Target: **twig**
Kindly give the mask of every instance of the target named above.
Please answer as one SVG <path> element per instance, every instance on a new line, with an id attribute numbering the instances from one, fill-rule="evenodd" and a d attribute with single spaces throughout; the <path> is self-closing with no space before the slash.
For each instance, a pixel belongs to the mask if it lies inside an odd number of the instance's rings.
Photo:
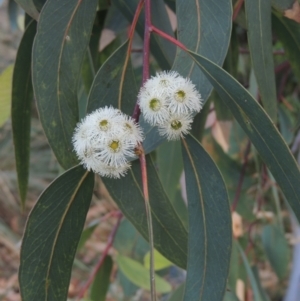
<path id="1" fill-rule="evenodd" d="M 241 9 L 242 6 L 244 2 L 244 0 L 238 0 L 238 1 L 235 5 L 233 9 L 233 13 L 232 20 L 234 21 L 236 18 Z"/>
<path id="2" fill-rule="evenodd" d="M 149 197 L 147 173 L 146 162 L 145 154 L 143 149 L 141 149 L 141 153 L 139 157 L 140 161 L 142 177 L 143 189 L 145 203 L 146 213 L 147 218 L 148 230 L 150 249 L 150 279 L 151 297 L 151 301 L 155 301 L 156 299 L 155 277 L 154 262 L 154 250 L 153 231 L 153 227 L 151 209 Z"/>
<path id="3" fill-rule="evenodd" d="M 109 251 L 112 246 L 116 233 L 120 224 L 121 218 L 122 220 L 123 214 L 120 212 L 119 212 L 117 217 L 117 221 L 112 231 L 111 232 L 107 242 L 107 244 L 98 262 L 93 271 L 89 277 L 86 283 L 79 293 L 77 299 L 77 301 L 79 301 L 86 293 L 93 281 L 97 273 L 101 267 Z"/>
<path id="4" fill-rule="evenodd" d="M 141 9 L 144 5 L 144 0 L 140 0 L 139 4 L 134 17 L 131 28 L 129 36 L 131 40 L 128 50 L 128 51 L 127 55 L 129 56 L 131 52 L 131 48 L 133 36 L 137 21 L 138 21 L 138 17 L 141 11 Z M 133 111 L 132 118 L 135 120 L 136 124 L 139 120 L 140 113 L 140 109 L 138 103 L 136 103 L 134 109 L 134 113 Z"/>
<path id="5" fill-rule="evenodd" d="M 185 51 L 187 51 L 187 50 L 186 46 L 179 41 L 174 38 L 171 36 L 162 31 L 156 27 L 152 25 L 151 30 L 152 31 L 157 34 L 174 44 L 180 48 Z"/>

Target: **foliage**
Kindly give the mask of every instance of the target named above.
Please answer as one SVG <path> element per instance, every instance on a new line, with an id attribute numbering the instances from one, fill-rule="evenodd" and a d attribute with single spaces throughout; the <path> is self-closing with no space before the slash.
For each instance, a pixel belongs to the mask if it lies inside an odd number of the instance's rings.
<path id="1" fill-rule="evenodd" d="M 101 259 L 78 297 L 87 300 L 105 300 L 106 293 L 114 294 L 108 285 L 114 262 L 118 267 L 118 281 L 123 288 L 124 296 L 131 298 L 139 288 L 150 290 L 152 301 L 155 278 L 157 295 L 170 294 L 169 300 L 202 300 L 220 301 L 239 300 L 245 292 L 237 289 L 239 281 L 253 290 L 253 300 L 269 300 L 268 296 L 260 282 L 258 272 L 259 263 L 267 259 L 282 284 L 288 278 L 290 251 L 285 235 L 290 229 L 290 217 L 293 213 L 300 222 L 300 174 L 298 165 L 290 149 L 296 154 L 299 150 L 300 123 L 299 86 L 300 24 L 284 16 L 293 16 L 289 10 L 300 10 L 297 1 L 247 0 L 243 1 L 179 0 L 126 0 L 101 1 L 15 0 L 26 12 L 26 25 L 13 70 L 12 93 L 12 122 L 21 205 L 25 207 L 29 174 L 31 113 L 33 94 L 41 123 L 50 146 L 64 172 L 55 179 L 41 195 L 29 216 L 23 237 L 19 278 L 22 301 L 66 301 L 75 252 L 81 248 L 100 222 L 83 228 L 93 193 L 94 174 L 80 165 L 72 144 L 74 129 L 80 120 L 98 108 L 112 106 L 129 115 L 140 125 L 145 135 L 143 143 L 136 148 L 129 172 L 119 179 L 101 178 L 102 182 L 122 213 L 117 216 L 117 223 L 109 238 Z M 148 124 L 140 113 L 138 103 L 139 88 L 158 70 L 173 70 L 192 81 L 201 94 L 204 107 L 194 118 L 191 132 L 179 140 L 170 142 L 160 135 L 156 127 Z M 175 289 L 163 278 L 178 268 L 186 269 L 185 283 Z M 104 32 L 111 27 L 117 36 L 106 47 L 102 47 Z M 4 84 L 10 68 L 0 76 L 0 86 Z M 107 254 L 113 245 L 119 254 L 111 257 Z M 168 14 L 176 17 L 177 25 L 172 27 Z M 271 298 L 280 292 L 270 292 Z"/>

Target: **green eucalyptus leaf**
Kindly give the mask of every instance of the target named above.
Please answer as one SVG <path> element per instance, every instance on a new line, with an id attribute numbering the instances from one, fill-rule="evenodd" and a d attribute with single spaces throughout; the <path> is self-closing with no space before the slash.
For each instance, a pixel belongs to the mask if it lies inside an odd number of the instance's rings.
<path id="1" fill-rule="evenodd" d="M 272 267 L 280 280 L 283 280 L 287 275 L 290 259 L 290 249 L 284 233 L 282 229 L 277 225 L 267 225 L 263 227 L 262 236 L 262 242 L 267 256 L 270 262 Z"/>
<path id="2" fill-rule="evenodd" d="M 278 119 L 280 127 L 280 131 L 285 140 L 285 141 L 288 145 L 291 144 L 294 138 L 294 132 L 295 120 L 293 117 L 292 113 L 283 105 L 279 105 L 278 115 Z"/>
<path id="3" fill-rule="evenodd" d="M 180 176 L 183 170 L 183 164 L 181 156 L 181 150 L 179 141 L 167 141 L 161 145 L 157 150 L 157 159 L 158 171 L 161 181 L 161 182 L 164 187 L 167 194 L 171 201 L 175 198 L 176 189 L 179 185 Z"/>
<path id="4" fill-rule="evenodd" d="M 154 241 L 155 247 L 162 255 L 180 267 L 185 268 L 187 257 L 187 233 L 180 219 L 176 213 L 161 184 L 151 158 L 147 155 L 147 167 L 149 191 L 153 223 Z M 133 161 L 131 169 L 126 176 L 118 180 L 106 178 L 102 178 L 102 180 L 114 200 L 120 209 L 128 219 L 142 235 L 146 239 L 148 239 L 148 235 L 147 220 L 146 216 L 141 177 L 140 165 L 138 161 Z"/>
<path id="5" fill-rule="evenodd" d="M 157 150 L 156 153 L 158 172 L 161 182 L 175 210 L 182 221 L 187 220 L 187 208 L 181 196 L 180 182 L 180 177 L 182 173 L 183 169 L 183 165 L 181 155 L 181 149 L 179 141 L 166 141 L 160 145 Z"/>
<path id="6" fill-rule="evenodd" d="M 117 251 L 119 255 L 128 256 L 138 261 L 142 261 L 145 255 L 149 250 L 149 244 L 141 235 L 129 220 L 125 218 L 123 218 L 120 224 L 114 240 L 113 246 Z"/>
<path id="7" fill-rule="evenodd" d="M 272 6 L 277 9 L 281 11 L 284 11 L 292 8 L 292 7 L 295 2 L 295 0 L 271 0 Z"/>
<path id="8" fill-rule="evenodd" d="M 43 300 L 52 301 L 66 301 L 72 266 L 77 247 L 90 203 L 92 195 L 94 183 L 94 175 L 83 169 L 82 166 L 77 166 L 67 171 L 52 182 L 39 198 L 37 203 L 31 212 L 27 222 L 22 244 L 20 259 L 19 281 L 22 299 L 24 301 L 39 301 Z"/>
<path id="9" fill-rule="evenodd" d="M 24 10 L 27 14 L 33 18 L 33 19 L 38 20 L 39 16 L 39 11 L 38 11 L 34 2 L 36 1 L 32 0 L 15 0 Z"/>
<path id="10" fill-rule="evenodd" d="M 184 292 L 185 288 L 185 283 L 182 284 L 176 288 L 177 289 L 173 292 L 168 300 L 169 301 L 182 301 L 183 299 Z"/>
<path id="11" fill-rule="evenodd" d="M 98 108 L 110 105 L 121 110 L 126 114 L 131 115 L 133 111 L 137 98 L 137 87 L 135 82 L 134 75 L 130 60 L 126 61 L 126 57 L 128 49 L 128 41 L 126 41 L 114 52 L 102 66 L 97 73 L 91 88 L 88 100 L 87 113 L 90 113 Z"/>
<path id="12" fill-rule="evenodd" d="M 245 0 L 246 15 L 248 24 L 248 41 L 252 63 L 259 88 L 263 105 L 266 111 L 274 122 L 276 122 L 277 116 L 277 100 L 274 68 L 273 53 L 272 39 L 271 18 L 271 0 Z"/>
<path id="13" fill-rule="evenodd" d="M 279 39 L 283 45 L 286 54 L 290 64 L 291 64 L 293 71 L 300 81 L 300 62 L 299 58 L 300 54 L 300 24 L 292 20 L 286 18 L 277 13 L 272 13 L 272 25 L 275 32 Z"/>
<path id="14" fill-rule="evenodd" d="M 75 165 L 77 162 L 76 154 L 73 152 L 72 137 L 78 119 L 77 88 L 81 74 L 81 66 L 89 41 L 98 1 L 94 0 L 90 1 L 86 1 L 74 0 L 66 2 L 57 0 L 48 0 L 41 13 L 39 19 L 37 33 L 33 48 L 33 85 L 41 122 L 50 145 L 55 154 L 58 161 L 65 169 Z"/>
<path id="15" fill-rule="evenodd" d="M 78 245 L 77 250 L 79 250 L 83 247 L 86 242 L 91 236 L 98 225 L 100 221 L 98 220 L 96 220 L 92 222 L 82 231 L 80 239 Z"/>
<path id="16" fill-rule="evenodd" d="M 90 300 L 93 301 L 105 301 L 106 299 L 106 295 L 109 287 L 110 281 L 110 277 L 113 266 L 113 261 L 111 257 L 112 256 L 106 256 L 103 262 L 103 263 L 95 276 L 94 280 L 91 286 L 90 296 Z"/>
<path id="17" fill-rule="evenodd" d="M 236 119 L 247 135 L 270 170 L 282 190 L 299 221 L 300 219 L 300 173 L 297 164 L 288 147 L 277 129 L 268 116 L 261 107 L 245 88 L 221 68 L 209 60 L 190 51 L 191 56 L 206 75 L 224 102 L 229 108 Z"/>
<path id="18" fill-rule="evenodd" d="M 234 292 L 230 291 L 226 291 L 223 301 L 239 301 L 239 299 Z"/>
<path id="19" fill-rule="evenodd" d="M 188 0 L 176 0 L 176 11 L 178 26 L 177 30 L 178 34 L 177 39 L 189 49 L 210 59 L 219 65 L 222 65 L 227 53 L 230 40 L 232 24 L 232 5 L 231 0 L 216 1 L 206 0 L 186 1 Z M 189 60 L 188 54 L 182 50 L 178 50 L 174 64 L 172 69 L 178 71 L 182 76 L 189 77 L 199 90 L 204 101 L 206 101 L 212 89 L 211 85 L 203 73 L 196 66 L 194 62 Z"/>
<path id="20" fill-rule="evenodd" d="M 47 0 L 33 0 L 34 3 L 38 11 L 40 12 L 42 9 Z"/>
<path id="21" fill-rule="evenodd" d="M 254 301 L 268 301 L 268 300 L 265 295 L 262 291 L 260 285 L 257 281 L 256 277 L 255 272 L 251 267 L 247 258 L 243 250 L 237 241 L 233 242 L 236 244 L 238 248 L 244 265 L 252 288 L 253 292 Z"/>
<path id="22" fill-rule="evenodd" d="M 188 252 L 187 275 L 185 289 L 184 300 L 208 300 L 215 301 L 222 300 L 225 293 L 229 268 L 231 253 L 232 236 L 231 215 L 229 203 L 226 188 L 221 175 L 217 167 L 211 158 L 198 141 L 189 134 L 184 141 L 182 139 L 182 152 L 184 164 L 188 202 L 189 224 Z"/>
<path id="23" fill-rule="evenodd" d="M 15 150 L 15 156 L 19 190 L 22 206 L 23 208 L 25 203 L 28 185 L 29 169 L 30 147 L 31 110 L 33 91 L 31 77 L 31 55 L 33 42 L 36 32 L 36 22 L 32 21 L 27 27 L 19 46 L 14 69 L 12 87 L 12 96 L 11 113 L 13 137 Z"/>
<path id="24" fill-rule="evenodd" d="M 166 258 L 162 255 L 156 250 L 154 250 L 154 270 L 156 271 L 164 269 L 168 267 L 172 266 L 172 263 Z M 151 251 L 147 252 L 144 258 L 144 265 L 149 271 L 150 269 L 150 252 Z"/>
<path id="25" fill-rule="evenodd" d="M 107 16 L 105 22 L 105 28 L 112 30 L 115 34 L 116 35 L 120 34 L 121 33 L 130 25 L 128 21 L 123 14 L 123 12 L 119 10 L 119 8 L 113 3 L 112 2 L 108 10 Z"/>
<path id="26" fill-rule="evenodd" d="M 150 275 L 149 270 L 140 263 L 128 257 L 118 255 L 117 260 L 118 266 L 125 276 L 131 281 L 138 286 L 145 289 L 150 290 Z M 159 293 L 169 293 L 172 289 L 171 285 L 165 280 L 159 276 L 155 274 L 156 290 Z"/>

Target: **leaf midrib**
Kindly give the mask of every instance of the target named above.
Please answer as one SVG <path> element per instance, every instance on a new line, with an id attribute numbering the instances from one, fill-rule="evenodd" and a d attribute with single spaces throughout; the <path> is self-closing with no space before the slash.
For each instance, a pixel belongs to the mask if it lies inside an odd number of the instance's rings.
<path id="1" fill-rule="evenodd" d="M 200 292 L 200 299 L 198 300 L 201 300 L 203 294 L 204 288 L 205 278 L 206 280 L 207 260 L 208 253 L 207 246 L 207 234 L 206 223 L 205 208 L 203 200 L 203 196 L 199 178 L 197 172 L 193 159 L 186 142 L 183 137 L 183 139 L 181 139 L 184 146 L 188 155 L 195 177 L 197 183 L 197 187 L 200 198 L 200 202 L 202 210 L 203 223 L 204 231 L 204 262 L 203 275 L 201 287 Z"/>
<path id="2" fill-rule="evenodd" d="M 62 112 L 61 107 L 60 90 L 60 72 L 62 60 L 62 56 L 66 43 L 66 38 L 67 34 L 70 30 L 71 24 L 74 19 L 82 0 L 78 0 L 78 1 L 72 13 L 64 33 L 63 38 L 62 45 L 60 51 L 58 60 L 57 75 L 57 90 L 56 92 L 57 96 L 57 100 L 59 116 L 62 131 L 63 131 L 64 140 L 65 140 L 68 145 L 69 143 L 69 139 L 68 141 L 67 136 L 64 125 Z"/>
<path id="3" fill-rule="evenodd" d="M 86 171 L 78 183 L 76 187 L 76 188 L 71 196 L 70 200 L 63 214 L 57 229 L 51 251 L 47 268 L 47 271 L 45 281 L 45 301 L 49 300 L 48 299 L 48 293 L 49 285 L 47 285 L 51 268 L 53 257 L 57 242 L 59 234 L 60 234 L 65 218 L 70 209 L 71 206 L 83 182 L 86 178 L 89 173 L 90 172 Z"/>

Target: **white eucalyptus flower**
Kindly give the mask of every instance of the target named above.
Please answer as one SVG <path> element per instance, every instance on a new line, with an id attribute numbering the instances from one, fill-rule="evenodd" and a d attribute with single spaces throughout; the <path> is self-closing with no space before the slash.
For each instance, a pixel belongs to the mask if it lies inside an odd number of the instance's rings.
<path id="1" fill-rule="evenodd" d="M 134 157 L 134 149 L 131 142 L 127 140 L 125 136 L 123 135 L 115 135 L 108 139 L 99 147 L 98 158 L 105 164 L 117 167 L 123 165 L 128 162 L 128 157 Z"/>
<path id="2" fill-rule="evenodd" d="M 118 178 L 126 173 L 129 167 L 128 159 L 135 156 L 134 151 L 138 144 L 143 141 L 143 134 L 138 124 L 136 124 L 132 118 L 124 114 L 119 110 L 112 107 L 105 107 L 97 110 L 88 115 L 79 123 L 75 129 L 74 134 L 72 139 L 75 151 L 79 159 L 86 169 L 91 170 L 103 176 Z"/>
<path id="3" fill-rule="evenodd" d="M 101 164 L 98 164 L 96 169 L 93 171 L 99 174 L 100 176 L 105 177 L 113 178 L 118 179 L 122 176 L 126 176 L 125 175 L 130 167 L 130 164 L 127 163 L 123 165 L 117 167 L 109 165 L 103 163 L 99 163 Z"/>
<path id="4" fill-rule="evenodd" d="M 167 106 L 166 100 L 166 95 L 155 90 L 149 90 L 145 88 L 141 88 L 140 92 L 138 96 L 138 102 L 141 110 L 143 114 L 145 120 L 152 125 L 157 125 L 162 123 L 168 118 L 169 112 Z"/>
<path id="5" fill-rule="evenodd" d="M 122 121 L 124 119 L 123 115 L 121 111 L 112 107 L 107 107 L 106 105 L 106 107 L 95 110 L 95 111 L 87 116 L 91 128 L 94 136 L 99 136 L 99 139 L 108 137 L 111 133 L 119 128 L 118 123 Z"/>
<path id="6" fill-rule="evenodd" d="M 135 146 L 143 141 L 144 138 L 143 133 L 141 129 L 130 116 L 126 115 L 124 119 L 125 119 L 122 123 L 123 128 L 124 132 L 124 135 L 126 135 L 128 141 L 132 143 Z"/>
<path id="7" fill-rule="evenodd" d="M 180 76 L 179 76 L 178 72 L 174 71 L 164 71 L 156 74 L 156 76 L 152 76 L 150 79 L 145 82 L 144 87 L 145 89 L 149 91 L 154 90 L 160 93 L 166 94 L 166 96 L 173 91 Z"/>
<path id="8" fill-rule="evenodd" d="M 167 121 L 161 125 L 159 125 L 158 130 L 160 135 L 165 137 L 169 140 L 177 140 L 184 136 L 184 135 L 188 133 L 191 128 L 191 124 L 193 120 L 192 116 L 183 114 L 179 115 L 180 114 L 173 114 L 175 115 L 171 115 Z"/>
<path id="9" fill-rule="evenodd" d="M 171 113 L 182 114 L 180 113 L 186 114 L 184 113 L 198 112 L 202 109 L 202 101 L 201 96 L 197 90 L 195 86 L 189 79 L 181 77 L 176 83 L 176 88 L 169 94 L 168 99 L 168 108 Z"/>

